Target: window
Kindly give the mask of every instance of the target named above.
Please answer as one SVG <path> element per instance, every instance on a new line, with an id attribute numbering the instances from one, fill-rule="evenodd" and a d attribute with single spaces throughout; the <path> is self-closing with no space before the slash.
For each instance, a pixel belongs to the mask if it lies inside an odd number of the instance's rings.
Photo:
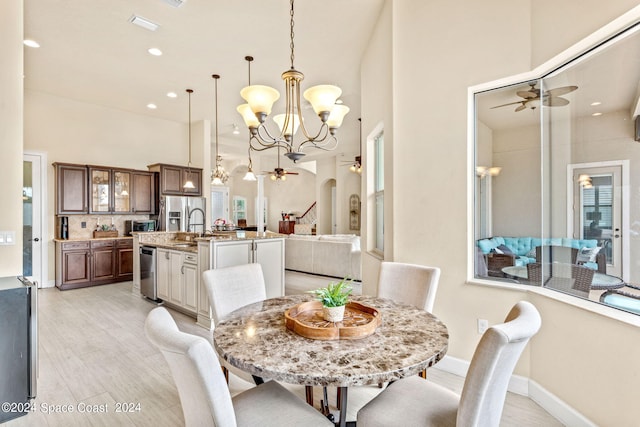
<path id="1" fill-rule="evenodd" d="M 503 283 L 546 287 L 566 294 L 619 308 L 625 303 L 628 310 L 640 313 L 640 298 L 629 297 L 622 303 L 623 294 L 610 298 L 619 288 L 640 282 L 640 269 L 633 260 L 640 256 L 640 222 L 633 222 L 633 218 L 640 218 L 640 204 L 634 202 L 640 189 L 640 140 L 635 130 L 640 128 L 640 97 L 636 94 L 640 78 L 640 61 L 630 60 L 640 48 L 640 22 L 633 26 L 563 65 L 550 65 L 549 73 L 488 90 L 483 87 L 473 95 L 475 111 L 474 148 L 475 164 L 470 172 L 475 176 L 473 232 L 474 277 Z M 624 288 L 625 294 L 639 291 Z M 585 267 L 591 270 L 584 280 Z"/>
<path id="2" fill-rule="evenodd" d="M 228 207 L 229 199 L 229 191 L 228 187 L 211 187 L 211 224 L 213 225 L 216 220 L 220 219 L 229 220 L 229 211 Z"/>
<path id="3" fill-rule="evenodd" d="M 233 207 L 232 220 L 234 224 L 239 224 L 238 220 L 247 220 L 246 211 L 246 198 L 241 196 L 233 196 Z"/>
<path id="4" fill-rule="evenodd" d="M 381 131 L 374 139 L 374 180 L 375 202 L 375 250 L 384 253 L 384 139 L 383 134 Z"/>

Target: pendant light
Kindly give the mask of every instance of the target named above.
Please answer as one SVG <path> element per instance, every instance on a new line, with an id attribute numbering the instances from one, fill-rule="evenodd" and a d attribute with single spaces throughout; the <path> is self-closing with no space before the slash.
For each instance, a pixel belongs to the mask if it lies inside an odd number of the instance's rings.
<path id="1" fill-rule="evenodd" d="M 188 133 L 189 153 L 188 168 L 186 180 L 183 186 L 183 189 L 195 189 L 194 183 L 191 179 L 191 172 L 190 168 L 191 164 L 191 95 L 194 91 L 191 89 L 185 89 L 188 94 L 188 103 L 189 107 L 188 112 L 188 120 L 189 124 Z"/>
<path id="2" fill-rule="evenodd" d="M 222 158 L 218 153 L 218 85 L 218 80 L 220 77 L 220 75 L 215 74 L 211 76 L 215 82 L 215 152 L 216 164 L 215 168 L 212 172 L 211 177 L 211 185 L 224 185 L 228 179 L 229 175 L 228 174 L 221 165 Z"/>

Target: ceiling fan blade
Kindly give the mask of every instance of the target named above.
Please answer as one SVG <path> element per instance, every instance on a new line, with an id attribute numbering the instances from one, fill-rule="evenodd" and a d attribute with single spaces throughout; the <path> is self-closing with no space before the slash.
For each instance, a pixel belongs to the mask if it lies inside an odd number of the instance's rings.
<path id="1" fill-rule="evenodd" d="M 526 109 L 526 105 L 523 101 L 522 105 L 519 106 L 513 111 L 517 112 L 521 111 L 525 109 Z"/>
<path id="2" fill-rule="evenodd" d="M 568 105 L 570 103 L 567 99 L 559 97 L 555 96 L 557 97 L 549 97 L 544 99 L 543 101 L 543 105 L 551 107 L 562 106 Z"/>
<path id="3" fill-rule="evenodd" d="M 297 172 L 293 172 L 285 171 L 285 174 L 290 175 L 299 175 L 299 173 Z"/>
<path id="4" fill-rule="evenodd" d="M 525 91 L 517 91 L 516 94 L 521 97 L 527 99 L 531 99 L 539 97 L 539 92 L 536 88 L 531 90 Z"/>
<path id="5" fill-rule="evenodd" d="M 496 106 L 490 108 L 493 109 L 498 108 L 511 105 L 521 104 L 524 101 L 515 101 L 517 102 L 513 102 Z"/>
<path id="6" fill-rule="evenodd" d="M 574 91 L 578 89 L 578 87 L 576 86 L 567 86 L 563 87 L 560 87 L 552 89 L 547 90 L 544 95 L 550 95 L 551 97 L 555 97 L 569 93 Z"/>

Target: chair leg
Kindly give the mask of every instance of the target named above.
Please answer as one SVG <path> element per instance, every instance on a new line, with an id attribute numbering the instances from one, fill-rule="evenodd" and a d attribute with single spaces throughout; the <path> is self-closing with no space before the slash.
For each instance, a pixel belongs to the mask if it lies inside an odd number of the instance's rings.
<path id="1" fill-rule="evenodd" d="M 305 393 L 306 401 L 309 405 L 313 406 L 313 386 L 305 386 Z"/>
<path id="2" fill-rule="evenodd" d="M 419 374 L 420 377 L 424 379 L 428 378 L 427 377 L 427 373 L 426 369 L 423 369 Z"/>
<path id="3" fill-rule="evenodd" d="M 229 373 L 228 369 L 224 366 L 221 367 L 226 381 L 227 385 L 229 384 Z"/>

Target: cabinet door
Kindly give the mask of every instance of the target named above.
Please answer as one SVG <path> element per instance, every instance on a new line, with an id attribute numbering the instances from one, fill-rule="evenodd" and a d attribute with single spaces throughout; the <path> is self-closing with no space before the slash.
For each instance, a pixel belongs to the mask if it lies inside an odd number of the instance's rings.
<path id="1" fill-rule="evenodd" d="M 169 301 L 170 299 L 169 289 L 170 285 L 171 269 L 171 262 L 170 251 L 162 249 L 157 249 L 157 288 L 158 298 Z"/>
<path id="2" fill-rule="evenodd" d="M 133 277 L 133 266 L 134 252 L 132 247 L 119 247 L 122 245 L 118 245 L 118 247 L 116 250 L 117 255 L 116 258 L 116 278 L 122 280 L 131 280 Z"/>
<path id="3" fill-rule="evenodd" d="M 182 262 L 182 252 L 170 251 L 171 276 L 170 281 L 170 302 L 182 306 L 184 303 L 184 282 L 182 277 L 184 273 Z"/>
<path id="4" fill-rule="evenodd" d="M 194 264 L 184 263 L 182 270 L 182 276 L 184 283 L 184 299 L 183 303 L 185 308 L 195 313 L 198 308 L 198 282 L 197 265 Z"/>
<path id="5" fill-rule="evenodd" d="M 243 241 L 221 242 L 215 242 L 213 247 L 212 260 L 212 268 L 221 268 L 252 263 L 252 240 L 241 240 Z"/>
<path id="6" fill-rule="evenodd" d="M 113 196 L 112 211 L 115 213 L 128 213 L 133 212 L 131 204 L 132 178 L 132 174 L 130 171 L 118 170 L 112 170 L 113 178 Z"/>
<path id="7" fill-rule="evenodd" d="M 114 258 L 114 252 L 113 247 L 109 248 L 104 248 L 92 249 L 91 253 L 92 275 L 92 281 L 107 280 L 115 279 Z"/>
<path id="8" fill-rule="evenodd" d="M 254 262 L 259 263 L 262 267 L 264 277 L 265 281 L 267 298 L 279 297 L 284 295 L 284 239 L 265 239 L 263 240 L 255 240 Z"/>
<path id="9" fill-rule="evenodd" d="M 87 167 L 83 165 L 56 164 L 56 214 L 86 214 L 88 211 L 87 189 L 88 181 L 88 176 Z"/>
<path id="10" fill-rule="evenodd" d="M 89 212 L 94 214 L 99 213 L 107 213 L 112 212 L 112 190 L 111 170 L 89 167 L 90 191 L 90 205 Z"/>
<path id="11" fill-rule="evenodd" d="M 162 166 L 161 173 L 162 193 L 169 195 L 183 195 L 183 187 L 184 183 L 183 178 L 183 168 L 176 166 Z"/>
<path id="12" fill-rule="evenodd" d="M 87 282 L 91 281 L 90 272 L 90 254 L 89 250 L 82 250 L 78 251 L 62 251 L 62 285 Z"/>
<path id="13" fill-rule="evenodd" d="M 132 187 L 131 194 L 132 212 L 138 214 L 155 214 L 155 180 L 154 173 L 150 172 L 139 172 L 137 171 L 132 173 Z"/>

